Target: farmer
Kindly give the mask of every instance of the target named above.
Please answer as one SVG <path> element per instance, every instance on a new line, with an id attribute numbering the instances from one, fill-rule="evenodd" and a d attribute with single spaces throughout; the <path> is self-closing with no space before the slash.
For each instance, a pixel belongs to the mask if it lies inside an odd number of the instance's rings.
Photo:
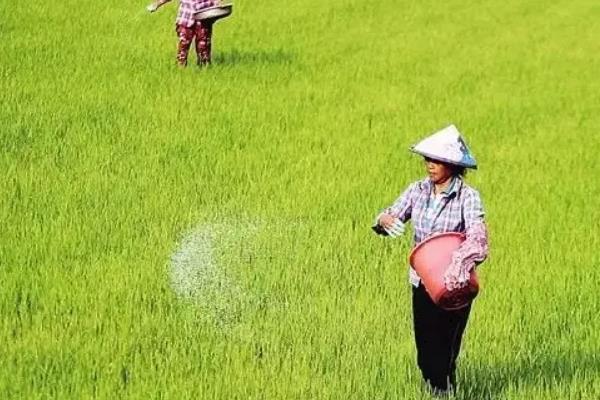
<path id="1" fill-rule="evenodd" d="M 194 17 L 197 13 L 210 7 L 220 6 L 220 0 L 180 0 L 180 4 L 176 21 L 176 30 L 178 37 L 177 63 L 184 68 L 187 64 L 188 53 L 193 40 L 195 39 L 198 66 L 205 66 L 211 64 L 211 47 L 213 20 L 207 20 L 197 21 Z M 157 0 L 147 7 L 148 11 L 153 12 L 172 0 Z"/>
<path id="2" fill-rule="evenodd" d="M 404 232 L 404 223 L 413 220 L 415 246 L 433 233 L 460 232 L 466 234 L 466 239 L 452 255 L 452 261 L 444 277 L 447 290 L 455 290 L 466 286 L 472 269 L 486 258 L 488 253 L 488 238 L 483 209 L 479 193 L 464 182 L 466 168 L 476 169 L 476 162 L 455 126 L 451 125 L 412 146 L 411 151 L 424 156 L 428 178 L 412 183 L 389 208 L 385 209 L 377 218 L 375 228 L 394 238 Z M 409 271 L 409 280 L 412 285 L 412 308 L 418 365 L 429 388 L 436 395 L 443 395 L 453 392 L 455 385 L 455 371 L 462 338 L 470 312 L 471 304 L 459 310 L 448 311 L 435 305 L 421 283 L 416 271 L 411 267 Z"/>

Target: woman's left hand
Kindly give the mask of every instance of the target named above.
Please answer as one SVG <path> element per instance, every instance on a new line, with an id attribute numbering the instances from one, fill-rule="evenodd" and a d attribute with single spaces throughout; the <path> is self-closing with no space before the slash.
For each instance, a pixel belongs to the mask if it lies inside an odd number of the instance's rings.
<path id="1" fill-rule="evenodd" d="M 444 281 L 446 288 L 450 291 L 463 288 L 468 285 L 468 282 L 470 278 L 470 274 L 469 270 L 460 264 L 454 264 L 453 262 L 446 272 L 444 276 Z"/>

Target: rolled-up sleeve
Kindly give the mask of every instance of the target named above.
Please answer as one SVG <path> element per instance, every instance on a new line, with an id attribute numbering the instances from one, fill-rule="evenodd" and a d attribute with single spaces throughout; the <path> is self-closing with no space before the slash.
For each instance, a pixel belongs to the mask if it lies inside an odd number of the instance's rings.
<path id="1" fill-rule="evenodd" d="M 481 263 L 487 258 L 489 251 L 489 243 L 487 227 L 484 218 L 485 214 L 480 196 L 478 192 L 473 189 L 466 193 L 463 204 L 463 214 L 466 239 L 458 249 L 453 253 L 452 264 L 455 265 L 459 264 L 468 270 Z"/>
<path id="2" fill-rule="evenodd" d="M 404 223 L 411 219 L 413 204 L 416 191 L 418 188 L 418 183 L 413 183 L 396 199 L 394 203 L 383 211 L 383 212 L 399 219 Z"/>

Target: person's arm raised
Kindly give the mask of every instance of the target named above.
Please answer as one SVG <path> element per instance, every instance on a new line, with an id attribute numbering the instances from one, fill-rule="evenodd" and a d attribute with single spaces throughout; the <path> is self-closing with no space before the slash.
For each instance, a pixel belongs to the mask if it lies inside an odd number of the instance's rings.
<path id="1" fill-rule="evenodd" d="M 155 12 L 159 8 L 165 4 L 171 1 L 172 0 L 157 0 L 148 5 L 146 8 L 149 12 Z"/>

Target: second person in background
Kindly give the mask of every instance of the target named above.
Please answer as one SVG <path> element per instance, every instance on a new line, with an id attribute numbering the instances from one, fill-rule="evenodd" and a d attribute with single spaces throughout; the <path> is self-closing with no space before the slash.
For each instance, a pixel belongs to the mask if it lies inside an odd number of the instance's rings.
<path id="1" fill-rule="evenodd" d="M 187 64 L 188 54 L 192 43 L 195 39 L 198 66 L 208 66 L 211 62 L 211 48 L 213 20 L 196 20 L 195 15 L 205 9 L 218 6 L 221 4 L 220 0 L 180 0 L 179 8 L 176 20 L 176 30 L 178 37 L 177 64 L 184 68 Z M 165 4 L 173 0 L 156 0 L 147 7 L 148 11 L 153 12 Z"/>

